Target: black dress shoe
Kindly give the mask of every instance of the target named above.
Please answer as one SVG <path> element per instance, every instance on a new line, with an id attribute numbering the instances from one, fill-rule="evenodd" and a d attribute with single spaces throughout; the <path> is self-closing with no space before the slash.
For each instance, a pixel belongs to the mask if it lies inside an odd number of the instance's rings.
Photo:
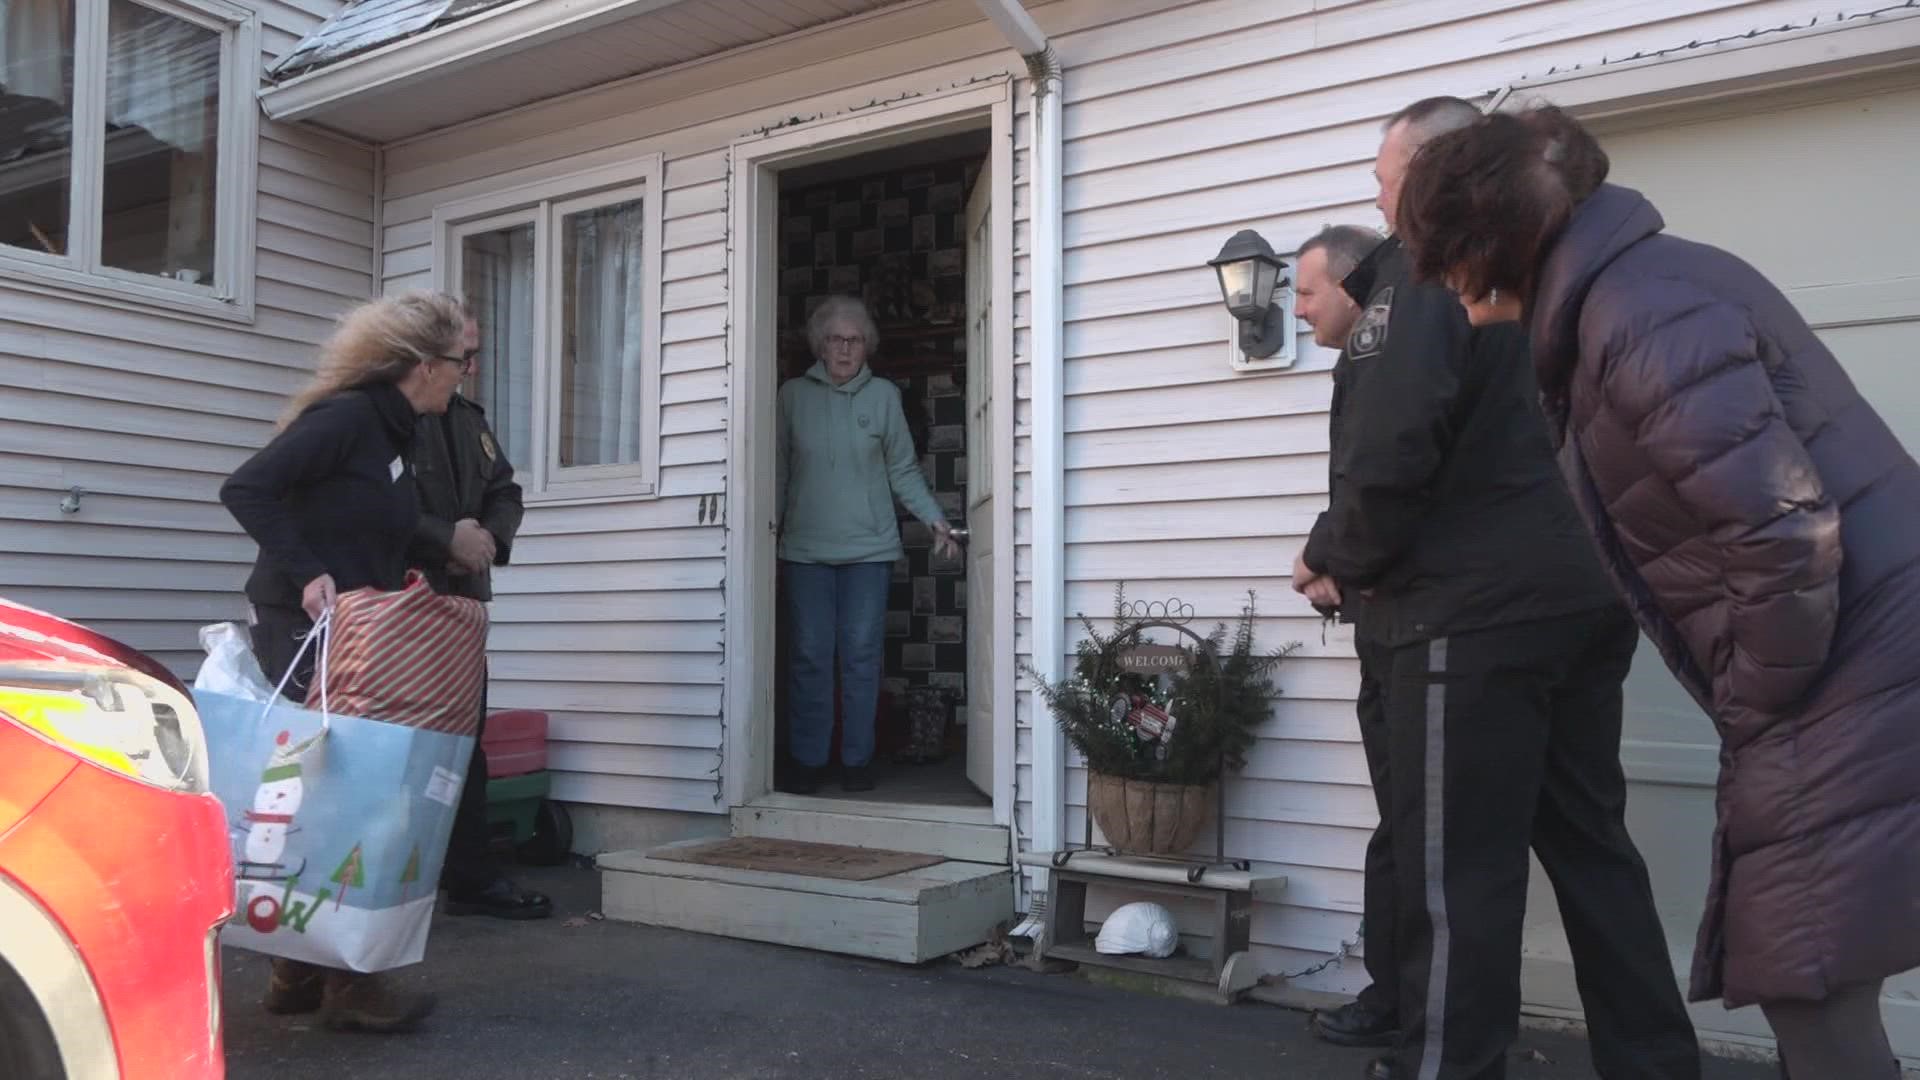
<path id="1" fill-rule="evenodd" d="M 847 792 L 863 792 L 872 791 L 875 786 L 869 766 L 847 766 L 843 768 L 842 781 L 842 789 Z"/>
<path id="2" fill-rule="evenodd" d="M 799 795 L 813 795 L 819 790 L 821 768 L 804 766 L 795 764 L 790 768 L 786 781 L 780 788 L 787 793 Z"/>
<path id="3" fill-rule="evenodd" d="M 1380 1057 L 1369 1063 L 1364 1074 L 1366 1080 L 1402 1080 L 1404 1073 L 1393 1057 Z"/>
<path id="4" fill-rule="evenodd" d="M 1369 1007 L 1360 1001 L 1355 1001 L 1335 1009 L 1314 1012 L 1309 1027 L 1315 1035 L 1326 1042 L 1349 1047 L 1389 1047 L 1397 1041 L 1400 1033 L 1397 1017 L 1389 1013 Z"/>
<path id="5" fill-rule="evenodd" d="M 541 893 L 520 889 L 505 877 L 500 877 L 481 891 L 469 893 L 449 893 L 445 912 L 450 916 L 464 916 L 481 915 L 511 920 L 528 920 L 548 918 L 552 910 L 551 900 Z"/>

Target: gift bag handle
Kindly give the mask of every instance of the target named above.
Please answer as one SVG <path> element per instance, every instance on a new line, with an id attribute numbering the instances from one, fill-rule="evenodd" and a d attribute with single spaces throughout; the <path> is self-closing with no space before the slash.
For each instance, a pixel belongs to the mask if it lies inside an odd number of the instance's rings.
<path id="1" fill-rule="evenodd" d="M 315 743 L 330 731 L 331 717 L 327 686 L 327 666 L 330 649 L 328 640 L 333 611 L 329 610 L 322 614 L 306 634 L 275 689 L 271 699 L 260 714 L 260 722 L 264 722 L 275 706 L 285 702 L 284 692 L 309 648 L 315 648 L 316 639 L 320 642 L 316 650 L 316 677 L 319 681 L 320 696 L 321 730 L 307 744 Z"/>

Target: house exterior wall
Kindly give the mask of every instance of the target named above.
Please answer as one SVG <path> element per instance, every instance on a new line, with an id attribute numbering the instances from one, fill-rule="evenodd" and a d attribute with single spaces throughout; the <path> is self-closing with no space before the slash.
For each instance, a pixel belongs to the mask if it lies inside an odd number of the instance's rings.
<path id="1" fill-rule="evenodd" d="M 216 499 L 226 474 L 265 441 L 288 394 L 301 383 L 334 314 L 373 294 L 373 159 L 367 148 L 263 119 L 260 123 L 256 239 L 256 313 L 250 324 L 183 316 L 54 287 L 0 281 L 0 578 L 0 595 L 90 623 L 190 675 L 199 665 L 198 626 L 246 616 L 240 589 L 255 550 Z M 261 16 L 264 66 L 339 6 L 336 0 L 242 0 Z M 76 485 L 86 492 L 75 514 L 61 513 L 60 501 Z"/>
<path id="2" fill-rule="evenodd" d="M 587 506 L 531 506 L 511 566 L 498 574 L 492 640 L 493 704 L 549 711 L 557 797 L 602 805 L 713 813 L 725 812 L 722 782 L 726 664 L 724 562 L 733 525 L 719 518 L 726 495 L 730 372 L 740 362 L 772 366 L 772 358 L 728 356 L 729 152 L 735 140 L 765 130 L 1023 71 L 1023 65 L 970 2 L 942 2 L 860 21 L 831 43 L 813 36 L 535 106 L 387 148 L 382 283 L 388 291 L 435 284 L 433 210 L 459 201 L 660 152 L 665 157 L 660 477 L 657 497 Z M 1164 3 L 1068 0 L 1049 9 L 1069 25 L 1100 25 Z M 857 66 L 842 58 L 859 45 Z"/>
<path id="3" fill-rule="evenodd" d="M 1384 117 L 1427 94 L 1482 95 L 1532 73 L 1780 24 L 1812 14 L 1807 0 L 1486 0 L 1446 5 L 1405 0 L 1207 0 L 1185 3 L 1063 1 L 1033 6 L 1065 65 L 1065 613 L 1105 617 L 1120 581 L 1134 599 L 1185 601 L 1199 630 L 1236 617 L 1250 588 L 1257 596 L 1261 645 L 1302 644 L 1277 678 L 1283 693 L 1244 773 L 1227 785 L 1226 848 L 1290 879 L 1287 902 L 1259 907 L 1252 927 L 1258 969 L 1278 974 L 1312 966 L 1356 942 L 1364 842 L 1376 816 L 1351 711 L 1359 677 L 1347 630 L 1323 627 L 1286 582 L 1293 555 L 1325 498 L 1329 354 L 1307 342 L 1290 373 L 1235 374 L 1227 363 L 1228 326 L 1206 261 L 1236 228 L 1257 227 L 1283 252 L 1329 221 L 1378 224 L 1370 166 Z M 933 3 L 875 17 L 845 32 L 869 37 L 858 72 L 819 54 L 819 36 L 542 104 L 388 148 L 381 281 L 387 289 L 434 283 L 431 213 L 446 202 L 658 151 L 666 156 L 661 495 L 624 504 L 534 508 L 514 567 L 501 575 L 494 646 L 497 702 L 553 710 L 560 797 L 615 806 L 720 811 L 726 662 L 724 565 L 733 526 L 709 512 L 726 489 L 730 371 L 765 359 L 728 356 L 728 144 L 746 134 L 1020 69 L 1002 41 L 962 3 Z M 1029 141 L 1027 86 L 1015 92 L 1015 458 L 1017 659 L 1030 660 L 1032 601 Z M 1016 836 L 1027 847 L 1033 825 L 1034 700 L 1019 681 Z M 1294 981 L 1290 989 L 1351 993 L 1366 977 L 1351 960 Z M 1067 836 L 1082 835 L 1086 773 L 1069 767 Z M 1528 947 L 1561 948 L 1538 920 Z"/>
<path id="4" fill-rule="evenodd" d="M 1235 374 L 1227 364 L 1228 325 L 1207 261 L 1237 228 L 1256 227 L 1283 253 L 1329 222 L 1379 225 L 1371 167 L 1383 119 L 1401 106 L 1431 94 L 1484 95 L 1528 74 L 1732 34 L 1812 15 L 1806 2 L 1578 0 L 1544 3 L 1486 0 L 1469 4 L 1213 0 L 1053 38 L 1064 64 L 1066 614 L 1107 615 L 1119 581 L 1135 599 L 1183 599 L 1201 631 L 1238 614 L 1249 588 L 1258 594 L 1260 645 L 1302 644 L 1276 678 L 1283 695 L 1244 772 L 1227 785 L 1226 850 L 1288 877 L 1288 902 L 1258 907 L 1251 931 L 1261 972 L 1306 969 L 1355 941 L 1365 840 L 1376 815 L 1351 710 L 1359 674 L 1348 628 L 1323 628 L 1287 582 L 1298 547 L 1325 499 L 1330 354 L 1303 340 L 1300 362 L 1287 374 Z M 1020 644 L 1030 641 L 1028 369 L 1017 368 L 1021 426 L 1017 445 Z M 1018 718 L 1021 831 L 1031 822 L 1032 707 L 1023 679 Z M 1361 964 L 1351 961 L 1295 981 L 1289 989 L 1354 992 L 1367 982 Z M 1085 773 L 1069 759 L 1067 834 L 1076 841 L 1084 827 Z"/>

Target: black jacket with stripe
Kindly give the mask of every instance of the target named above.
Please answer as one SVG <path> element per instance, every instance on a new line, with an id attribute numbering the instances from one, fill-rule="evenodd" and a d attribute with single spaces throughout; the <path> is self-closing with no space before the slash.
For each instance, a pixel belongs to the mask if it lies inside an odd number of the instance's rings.
<path id="1" fill-rule="evenodd" d="M 1368 593 L 1355 616 L 1357 635 L 1395 647 L 1455 634 L 1593 610 L 1618 603 L 1562 481 L 1538 399 L 1527 339 L 1517 324 L 1473 328 L 1453 293 L 1438 285 L 1415 282 L 1399 240 L 1389 238 L 1342 283 L 1363 309 L 1341 357 L 1331 428 L 1330 505 L 1310 531 L 1303 558 L 1310 570 L 1333 576 L 1344 594 Z"/>

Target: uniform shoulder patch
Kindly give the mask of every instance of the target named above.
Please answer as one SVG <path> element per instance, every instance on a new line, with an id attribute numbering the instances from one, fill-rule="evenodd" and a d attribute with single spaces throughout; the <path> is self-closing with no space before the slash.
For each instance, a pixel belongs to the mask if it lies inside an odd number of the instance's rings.
<path id="1" fill-rule="evenodd" d="M 492 464 L 498 457 L 498 450 L 493 435 L 488 431 L 482 430 L 479 440 L 481 449 L 488 463 Z"/>
<path id="2" fill-rule="evenodd" d="M 1370 303 L 1350 333 L 1347 345 L 1347 355 L 1354 359 L 1370 357 L 1379 354 L 1386 346 L 1394 293 L 1394 288 L 1390 286 L 1381 291 Z"/>

